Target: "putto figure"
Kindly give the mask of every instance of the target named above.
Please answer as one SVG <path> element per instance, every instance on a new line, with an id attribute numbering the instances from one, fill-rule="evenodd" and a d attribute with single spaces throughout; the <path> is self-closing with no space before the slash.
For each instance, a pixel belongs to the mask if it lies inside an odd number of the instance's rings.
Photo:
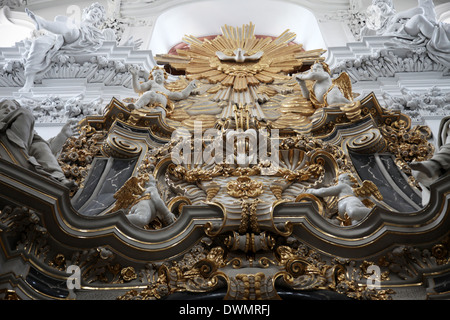
<path id="1" fill-rule="evenodd" d="M 130 212 L 126 216 L 130 222 L 139 227 L 143 228 L 155 219 L 159 217 L 162 223 L 166 226 L 172 224 L 175 220 L 175 215 L 171 212 L 169 210 L 161 198 L 156 185 L 156 181 L 151 175 L 148 181 L 145 186 L 145 191 L 144 191 L 142 199 L 130 209 Z"/>
<path id="2" fill-rule="evenodd" d="M 354 224 L 362 220 L 370 213 L 372 209 L 364 204 L 362 199 L 367 198 L 373 195 L 379 200 L 384 199 L 376 186 L 373 182 L 365 180 L 361 187 L 355 187 L 356 181 L 349 173 L 344 173 L 338 176 L 338 185 L 316 189 L 309 189 L 304 192 L 320 197 L 337 196 L 338 198 L 338 212 L 340 217 L 344 222 L 349 219 L 353 225 Z"/>
<path id="3" fill-rule="evenodd" d="M 350 120 L 357 119 L 361 112 L 360 108 L 361 106 L 360 101 L 353 101 L 353 97 L 351 81 L 347 73 L 343 72 L 336 79 L 332 79 L 328 65 L 322 62 L 317 62 L 312 65 L 309 71 L 295 75 L 295 78 L 299 84 L 303 95 L 307 100 L 308 98 L 316 109 L 336 106 L 340 108 L 347 116 Z M 306 80 L 313 81 L 315 82 L 310 90 L 306 84 Z"/>
<path id="4" fill-rule="evenodd" d="M 156 67 L 152 70 L 149 80 L 143 83 L 139 83 L 138 78 L 138 70 L 132 67 L 129 70 L 132 75 L 132 81 L 134 92 L 141 94 L 140 98 L 133 104 L 129 105 L 130 109 L 140 109 L 150 107 L 157 111 L 161 111 L 165 117 L 170 110 L 169 103 L 173 100 L 180 100 L 188 98 L 192 91 L 197 87 L 195 81 L 191 81 L 186 88 L 181 91 L 171 91 L 166 88 L 164 84 L 166 79 L 166 75 L 164 70 Z"/>
<path id="5" fill-rule="evenodd" d="M 45 73 L 51 66 L 52 62 L 59 60 L 64 60 L 65 55 L 73 53 L 94 52 L 98 50 L 106 40 L 115 40 L 115 32 L 111 29 L 100 30 L 99 28 L 105 19 L 106 13 L 105 9 L 100 3 L 94 3 L 83 10 L 82 19 L 78 27 L 69 17 L 63 16 L 56 16 L 54 21 L 49 21 L 36 15 L 28 9 L 25 10 L 29 17 L 35 22 L 37 30 L 47 30 L 49 32 L 31 41 L 31 43 L 25 55 L 25 83 L 20 92 L 28 92 L 34 86 L 34 82 L 37 75 Z"/>

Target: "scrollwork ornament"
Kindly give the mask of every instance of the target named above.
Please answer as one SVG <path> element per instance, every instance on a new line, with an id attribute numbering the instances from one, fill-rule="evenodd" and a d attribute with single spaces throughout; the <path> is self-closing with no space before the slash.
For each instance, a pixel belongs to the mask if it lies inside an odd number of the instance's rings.
<path id="1" fill-rule="evenodd" d="M 355 299 L 382 300 L 390 299 L 390 294 L 394 293 L 391 289 L 383 290 L 378 290 L 368 289 L 367 286 L 356 281 L 348 278 L 345 266 L 337 259 L 331 264 L 325 263 L 313 250 L 295 250 L 286 246 L 279 246 L 276 250 L 276 256 L 280 265 L 284 267 L 284 272 L 280 272 L 278 275 L 288 286 L 295 290 L 300 290 L 329 289 L 348 296 Z"/>

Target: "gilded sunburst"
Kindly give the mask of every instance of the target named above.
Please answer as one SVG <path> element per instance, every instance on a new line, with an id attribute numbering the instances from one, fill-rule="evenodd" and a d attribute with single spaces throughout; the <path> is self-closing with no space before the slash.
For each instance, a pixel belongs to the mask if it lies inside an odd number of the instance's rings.
<path id="1" fill-rule="evenodd" d="M 184 36 L 183 41 L 189 44 L 189 49 L 177 50 L 178 55 L 159 55 L 156 60 L 160 63 L 170 63 L 171 67 L 185 72 L 187 78 L 191 80 L 205 80 L 210 84 L 217 85 L 209 91 L 215 93 L 214 101 L 226 101 L 232 104 L 254 104 L 267 99 L 258 89 L 261 84 L 270 84 L 275 81 L 290 80 L 289 75 L 299 70 L 305 63 L 309 64 L 317 60 L 322 60 L 321 55 L 325 52 L 321 49 L 305 51 L 302 45 L 293 43 L 296 34 L 287 30 L 276 38 L 255 36 L 255 26 L 251 23 L 240 28 L 231 27 L 226 25 L 221 28 L 222 34 L 211 40 L 202 40 L 193 36 Z"/>

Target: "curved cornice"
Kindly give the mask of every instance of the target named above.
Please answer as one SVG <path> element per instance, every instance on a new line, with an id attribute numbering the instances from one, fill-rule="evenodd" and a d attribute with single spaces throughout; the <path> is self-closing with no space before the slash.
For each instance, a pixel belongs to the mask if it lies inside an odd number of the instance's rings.
<path id="1" fill-rule="evenodd" d="M 42 224 L 56 241 L 65 246 L 82 249 L 92 248 L 105 245 L 124 258 L 136 262 L 159 261 L 180 255 L 205 236 L 204 226 L 210 223 L 220 223 L 224 216 L 219 207 L 210 205 L 184 206 L 179 219 L 171 226 L 158 230 L 145 230 L 134 227 L 123 214 L 117 213 L 94 217 L 81 216 L 70 204 L 69 190 L 60 185 L 37 174 L 0 159 L 0 186 L 3 191 L 0 197 L 0 205 L 25 206 L 38 213 Z M 274 225 L 282 225 L 290 222 L 293 226 L 292 235 L 322 252 L 326 254 L 353 259 L 361 259 L 377 255 L 396 245 L 418 245 L 439 240 L 450 230 L 450 176 L 446 176 L 432 185 L 430 203 L 420 211 L 408 213 L 391 212 L 377 208 L 364 220 L 355 226 L 345 227 L 336 226 L 322 218 L 311 203 L 286 203 L 275 206 L 273 214 Z"/>
<path id="2" fill-rule="evenodd" d="M 89 217 L 81 215 L 72 207 L 69 196 L 69 190 L 58 183 L 45 178 L 35 173 L 1 159 L 0 160 L 0 186 L 2 190 L 0 201 L 2 208 L 7 205 L 25 207 L 35 211 L 40 218 L 42 224 L 53 238 L 64 246 L 76 248 L 82 250 L 106 245 L 119 255 L 129 260 L 143 262 L 150 261 L 159 261 L 171 258 L 183 253 L 205 235 L 204 230 L 205 224 L 222 218 L 222 212 L 212 207 L 204 211 L 205 207 L 193 206 L 185 207 L 181 216 L 174 224 L 159 230 L 143 230 L 132 225 L 124 215 L 120 213 L 109 214 L 105 216 Z"/>
<path id="3" fill-rule="evenodd" d="M 301 203 L 285 204 L 277 208 L 274 213 L 274 220 L 289 220 L 294 224 L 293 235 L 324 253 L 351 259 L 363 259 L 378 255 L 387 250 L 399 245 L 412 246 L 418 246 L 437 241 L 447 234 L 450 229 L 450 175 L 446 175 L 431 186 L 431 196 L 429 204 L 420 211 L 407 213 L 392 212 L 376 207 L 366 219 L 356 225 L 347 227 L 339 227 L 323 219 L 309 203 Z"/>

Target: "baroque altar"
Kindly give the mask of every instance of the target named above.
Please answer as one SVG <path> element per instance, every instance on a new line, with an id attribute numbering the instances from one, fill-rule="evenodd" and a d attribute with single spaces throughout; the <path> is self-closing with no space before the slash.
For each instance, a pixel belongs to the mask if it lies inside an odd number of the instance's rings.
<path id="1" fill-rule="evenodd" d="M 294 41 L 296 35 L 288 30 L 276 37 L 257 36 L 258 25 L 250 23 L 242 26 L 223 26 L 220 35 L 208 38 L 184 37 L 185 46 L 173 53 L 156 55 L 151 69 L 128 62 L 115 68 L 110 81 L 124 80 L 138 95 L 114 98 L 100 106 L 98 114 L 80 114 L 71 130 L 44 156 L 41 139 L 33 132 L 34 121 L 20 102 L 7 100 L 1 103 L 0 142 L 0 293 L 5 298 L 30 299 L 84 299 L 161 300 L 216 297 L 232 300 L 277 300 L 287 298 L 381 300 L 406 298 L 408 289 L 414 288 L 422 298 L 445 297 L 449 290 L 449 201 L 450 179 L 444 168 L 430 169 L 427 165 L 439 151 L 430 141 L 433 132 L 425 125 L 414 125 L 409 114 L 382 104 L 374 92 L 363 95 L 353 91 L 351 68 L 331 69 L 323 57 L 325 49 L 307 50 Z M 14 129 L 19 120 L 22 130 L 27 125 L 29 145 L 21 146 L 14 137 L 24 140 Z M 443 121 L 441 145 L 445 147 L 448 122 Z M 73 54 L 73 63 L 83 64 L 81 57 Z M 55 159 L 59 169 L 51 167 Z"/>

